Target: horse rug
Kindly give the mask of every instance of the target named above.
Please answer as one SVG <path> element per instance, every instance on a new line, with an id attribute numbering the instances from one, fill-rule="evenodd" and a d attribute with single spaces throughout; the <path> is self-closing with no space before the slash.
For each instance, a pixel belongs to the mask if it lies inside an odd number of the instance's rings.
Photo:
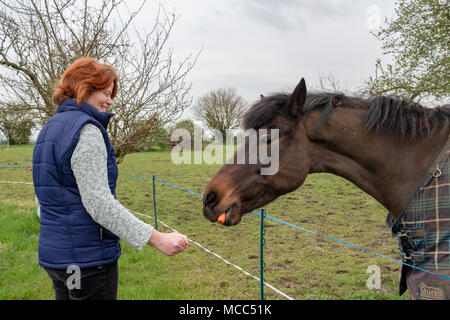
<path id="1" fill-rule="evenodd" d="M 441 174 L 432 175 L 428 173 L 415 195 L 410 201 L 407 206 L 395 221 L 389 213 L 387 219 L 387 225 L 398 242 L 399 252 L 403 261 L 400 279 L 399 288 L 401 296 L 409 288 L 412 299 L 426 300 L 431 299 L 450 299 L 450 257 L 449 253 L 450 241 L 450 146 L 448 142 L 439 157 L 438 165 Z"/>

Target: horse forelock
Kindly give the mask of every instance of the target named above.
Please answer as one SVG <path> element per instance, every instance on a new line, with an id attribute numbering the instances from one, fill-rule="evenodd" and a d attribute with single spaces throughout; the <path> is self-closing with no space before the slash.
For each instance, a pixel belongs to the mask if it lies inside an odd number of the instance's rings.
<path id="1" fill-rule="evenodd" d="M 282 112 L 282 108 L 286 102 L 289 95 L 280 93 L 272 96 L 262 98 L 259 102 L 255 103 L 245 114 L 243 118 L 242 126 L 244 130 L 251 129 L 257 130 L 269 122 Z"/>

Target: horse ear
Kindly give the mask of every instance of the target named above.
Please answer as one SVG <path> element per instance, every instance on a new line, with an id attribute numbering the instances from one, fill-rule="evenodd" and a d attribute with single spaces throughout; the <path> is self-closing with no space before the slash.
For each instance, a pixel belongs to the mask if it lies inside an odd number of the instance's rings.
<path id="1" fill-rule="evenodd" d="M 302 112 L 306 99 L 307 92 L 306 85 L 304 78 L 302 78 L 299 83 L 294 90 L 292 94 L 288 97 L 287 104 L 287 108 L 289 108 L 291 114 L 296 117 L 298 116 L 300 112 Z"/>
<path id="2" fill-rule="evenodd" d="M 260 100 L 263 101 L 266 97 L 262 94 L 260 94 Z"/>

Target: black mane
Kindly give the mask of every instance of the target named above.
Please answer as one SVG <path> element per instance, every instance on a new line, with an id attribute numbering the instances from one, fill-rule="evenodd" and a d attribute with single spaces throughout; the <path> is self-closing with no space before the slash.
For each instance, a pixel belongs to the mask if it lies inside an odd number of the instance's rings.
<path id="1" fill-rule="evenodd" d="M 370 108 L 365 120 L 365 127 L 369 130 L 375 130 L 375 132 L 397 133 L 403 137 L 416 138 L 418 134 L 423 137 L 433 134 L 438 127 L 440 122 L 444 121 L 443 131 L 448 128 L 450 121 L 450 106 L 446 105 L 434 108 L 426 108 L 419 104 L 392 97 L 379 96 L 372 99 L 370 103 Z"/>
<path id="2" fill-rule="evenodd" d="M 350 97 L 337 93 L 308 93 L 305 104 L 301 113 L 304 116 L 315 110 L 322 110 L 322 115 L 318 125 L 320 125 L 326 121 L 334 107 L 366 109 L 368 110 L 365 120 L 365 129 L 369 131 L 382 132 L 390 134 L 400 134 L 403 138 L 408 137 L 413 139 L 420 135 L 423 137 L 433 134 L 438 127 L 440 122 L 444 121 L 443 131 L 450 125 L 450 104 L 435 108 L 427 108 L 419 104 L 406 101 L 395 97 L 387 96 L 379 96 L 369 99 L 365 99 Z M 280 93 L 262 99 L 251 107 L 244 116 L 242 125 L 245 130 L 252 128 L 257 130 L 279 115 L 283 115 L 289 117 L 293 116 L 283 108 L 289 95 L 284 93 Z"/>

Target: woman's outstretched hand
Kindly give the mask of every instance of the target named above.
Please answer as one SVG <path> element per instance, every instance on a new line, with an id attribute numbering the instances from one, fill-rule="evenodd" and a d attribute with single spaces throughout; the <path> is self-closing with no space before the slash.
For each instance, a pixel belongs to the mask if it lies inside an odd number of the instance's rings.
<path id="1" fill-rule="evenodd" d="M 149 245 L 154 247 L 166 255 L 172 256 L 185 250 L 189 244 L 189 242 L 186 236 L 180 234 L 175 232 L 171 233 L 162 233 L 156 230 L 153 230 L 152 234 L 148 242 Z"/>

